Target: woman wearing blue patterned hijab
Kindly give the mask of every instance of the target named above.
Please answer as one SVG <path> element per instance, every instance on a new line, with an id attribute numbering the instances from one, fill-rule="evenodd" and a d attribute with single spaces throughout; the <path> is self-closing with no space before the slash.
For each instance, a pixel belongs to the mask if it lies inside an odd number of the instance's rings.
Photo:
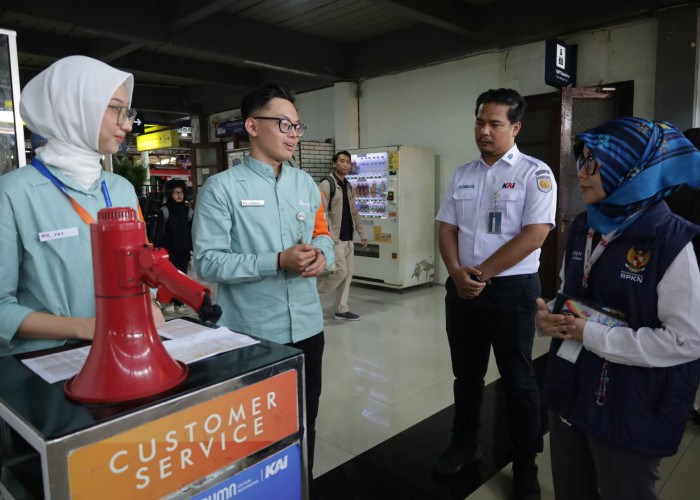
<path id="1" fill-rule="evenodd" d="M 617 228 L 624 229 L 639 215 L 639 210 L 657 202 L 683 184 L 687 184 L 693 187 L 700 185 L 700 153 L 679 129 L 666 122 L 654 122 L 638 118 L 621 118 L 577 135 L 574 142 L 574 153 L 580 159 L 585 145 L 590 150 L 600 170 L 601 179 L 606 198 L 598 203 L 589 204 L 587 208 L 589 224 L 598 232 L 606 234 Z"/>
<path id="2" fill-rule="evenodd" d="M 562 273 L 562 298 L 571 314 L 551 313 L 543 299 L 538 299 L 537 325 L 540 332 L 552 337 L 541 401 L 549 408 L 551 465 L 556 498 L 588 498 L 626 500 L 657 500 L 656 487 L 660 458 L 677 454 L 700 379 L 700 272 L 691 241 L 700 233 L 700 228 L 672 213 L 662 199 L 683 183 L 695 187 L 700 183 L 700 154 L 675 126 L 631 117 L 615 120 L 575 136 L 579 185 L 587 211 L 578 215 L 570 225 Z"/>

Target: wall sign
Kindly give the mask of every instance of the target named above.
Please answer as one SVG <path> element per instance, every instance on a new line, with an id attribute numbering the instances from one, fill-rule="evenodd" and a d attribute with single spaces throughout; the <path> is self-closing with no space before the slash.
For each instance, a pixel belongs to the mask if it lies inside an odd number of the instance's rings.
<path id="1" fill-rule="evenodd" d="M 132 133 L 140 134 L 144 133 L 145 124 L 144 119 L 143 113 L 142 112 L 138 112 L 133 122 L 132 123 Z"/>
<path id="2" fill-rule="evenodd" d="M 240 134 L 245 132 L 244 120 L 238 119 L 239 120 L 224 121 L 216 124 L 215 137 L 220 138 L 229 137 L 235 134 Z"/>
<path id="3" fill-rule="evenodd" d="M 577 45 L 569 45 L 557 39 L 550 39 L 546 41 L 545 80 L 546 84 L 557 88 L 568 87 L 576 87 L 577 54 Z"/>
<path id="4" fill-rule="evenodd" d="M 139 135 L 136 137 L 137 147 L 137 151 L 145 151 L 164 148 L 175 147 L 179 147 L 179 137 L 176 130 L 164 130 L 157 132 Z"/>

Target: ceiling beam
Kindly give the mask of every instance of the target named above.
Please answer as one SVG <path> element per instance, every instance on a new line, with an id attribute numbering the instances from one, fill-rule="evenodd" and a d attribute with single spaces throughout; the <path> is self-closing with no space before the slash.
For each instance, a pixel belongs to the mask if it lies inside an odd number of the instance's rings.
<path id="1" fill-rule="evenodd" d="M 185 29 L 172 32 L 172 45 L 176 47 L 185 47 L 191 50 L 200 51 L 204 55 L 220 57 L 245 66 L 272 69 L 293 74 L 300 74 L 332 81 L 344 78 L 350 71 L 349 60 L 345 45 L 278 26 L 274 26 L 228 14 L 221 14 L 202 22 L 194 23 Z"/>
<path id="2" fill-rule="evenodd" d="M 172 86 L 141 84 L 135 82 L 132 100 L 136 108 L 140 110 L 162 112 L 175 115 L 184 116 L 201 112 L 201 107 L 198 103 L 194 104 L 188 102 L 186 93 L 183 88 Z M 24 66 L 19 66 L 19 72 L 20 80 L 24 84 L 39 74 L 44 69 Z"/>
<path id="3" fill-rule="evenodd" d="M 66 27 L 87 38 L 103 37 L 130 45 L 122 48 L 102 49 L 99 56 L 113 60 L 137 47 L 142 47 L 174 54 L 187 53 L 191 57 L 254 68 L 270 68 L 293 74 L 305 74 L 332 82 L 346 77 L 350 73 L 348 56 L 343 45 L 321 38 L 227 14 L 216 15 L 174 31 L 168 24 L 160 2 L 146 2 L 134 0 L 122 0 L 121 10 L 140 13 L 129 17 L 129 22 L 116 22 L 105 14 L 101 3 L 90 0 L 76 0 L 67 8 L 57 8 L 54 0 L 4 0 L 0 12 L 0 24 L 8 27 L 37 25 Z"/>
<path id="4" fill-rule="evenodd" d="M 462 1 L 454 0 L 427 1 L 423 0 L 368 0 L 372 4 L 379 5 L 397 13 L 444 30 L 463 35 L 474 34 L 478 25 L 475 14 L 475 9 L 471 8 Z"/>
<path id="5" fill-rule="evenodd" d="M 89 54 L 91 50 L 91 46 L 88 40 L 58 35 L 50 33 L 26 29 L 20 26 L 12 28 L 17 34 L 17 49 L 19 53 L 23 53 L 58 59 L 69 55 L 82 54 Z"/>
<path id="6" fill-rule="evenodd" d="M 126 56 L 140 49 L 144 44 L 137 42 L 125 43 L 121 41 L 117 41 L 112 39 L 99 38 L 91 43 L 91 55 L 95 58 L 109 64 L 118 59 Z"/>
<path id="7" fill-rule="evenodd" d="M 525 2 L 521 0 L 498 0 L 498 9 L 504 12 L 508 12 L 508 16 L 498 16 L 492 13 L 494 3 L 485 3 L 472 8 L 480 22 L 477 33 L 472 36 L 465 36 L 439 29 L 435 26 L 424 24 L 398 30 L 352 44 L 350 48 L 353 71 L 351 79 L 369 78 L 460 58 L 491 50 L 505 50 L 524 43 L 540 42 L 549 38 L 561 37 L 653 15 L 658 0 L 621 0 L 617 2 L 608 2 L 602 9 L 603 0 L 592 0 L 593 4 L 571 16 L 569 10 L 552 8 L 546 4 Z M 678 3 L 682 0 L 665 0 L 665 4 Z"/>
<path id="8" fill-rule="evenodd" d="M 171 0 L 168 4 L 169 16 L 170 20 L 169 25 L 172 27 L 182 27 L 187 26 L 211 16 L 223 9 L 235 4 L 237 0 L 200 0 L 196 1 L 186 0 Z"/>
<path id="9" fill-rule="evenodd" d="M 200 106 L 188 103 L 184 90 L 180 87 L 156 85 L 149 85 L 135 84 L 132 100 L 136 108 L 145 111 L 153 111 L 186 115 L 195 114 L 201 112 Z"/>
<path id="10" fill-rule="evenodd" d="M 235 87 L 205 83 L 197 85 L 189 86 L 186 91 L 186 96 L 190 102 L 197 102 L 202 108 L 202 113 L 214 113 L 239 108 L 243 96 L 249 93 L 252 87 Z M 295 75 L 283 74 L 273 71 L 266 71 L 261 73 L 261 82 L 281 82 L 289 84 L 296 94 L 327 87 L 328 85 L 318 80 L 302 75 Z"/>
<path id="11" fill-rule="evenodd" d="M 131 72 L 142 71 L 170 77 L 183 78 L 204 83 L 213 83 L 233 87 L 255 87 L 261 84 L 261 75 L 259 71 L 245 68 L 238 68 L 219 63 L 214 63 L 166 54 L 155 53 L 146 51 L 138 51 L 115 60 L 114 65 Z"/>
<path id="12" fill-rule="evenodd" d="M 254 87 L 261 84 L 261 72 L 257 70 L 230 66 L 225 64 L 194 59 L 163 53 L 144 50 L 128 50 L 122 55 L 118 48 L 131 46 L 111 39 L 83 40 L 49 33 L 20 29 L 18 33 L 18 52 L 26 54 L 33 54 L 56 59 L 76 54 L 85 54 L 108 63 L 125 71 L 132 72 L 144 71 L 169 77 L 182 78 L 195 81 L 209 82 L 232 86 Z"/>

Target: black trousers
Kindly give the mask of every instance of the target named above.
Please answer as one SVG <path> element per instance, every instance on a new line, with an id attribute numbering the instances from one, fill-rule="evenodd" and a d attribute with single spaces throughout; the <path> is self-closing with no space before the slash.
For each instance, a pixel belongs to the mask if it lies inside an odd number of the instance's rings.
<path id="1" fill-rule="evenodd" d="M 190 252 L 184 253 L 177 253 L 168 251 L 170 261 L 177 269 L 185 274 L 187 274 L 190 258 Z M 184 304 L 180 301 L 173 298 L 173 304 L 176 306 L 180 306 Z"/>
<path id="2" fill-rule="evenodd" d="M 319 334 L 289 345 L 303 351 L 304 353 L 304 370 L 305 380 L 306 402 L 305 409 L 306 411 L 308 466 L 309 481 L 311 484 L 314 459 L 315 439 L 315 422 L 318 414 L 319 404 L 322 386 L 322 358 L 325 344 L 324 333 L 322 330 Z"/>
<path id="3" fill-rule="evenodd" d="M 492 347 L 501 377 L 505 384 L 507 393 L 507 411 L 510 435 L 513 445 L 514 458 L 530 458 L 542 451 L 543 446 L 541 430 L 539 392 L 532 364 L 532 347 L 535 329 L 536 299 L 540 294 L 540 282 L 537 274 L 492 279 L 493 284 L 487 285 L 479 296 L 470 300 L 461 299 L 457 294 L 454 282 L 450 277 L 446 284 L 446 327 L 454 376 L 455 417 L 453 423 L 453 442 L 470 446 L 478 446 L 481 441 L 481 429 L 480 412 L 483 398 L 484 380 Z"/>

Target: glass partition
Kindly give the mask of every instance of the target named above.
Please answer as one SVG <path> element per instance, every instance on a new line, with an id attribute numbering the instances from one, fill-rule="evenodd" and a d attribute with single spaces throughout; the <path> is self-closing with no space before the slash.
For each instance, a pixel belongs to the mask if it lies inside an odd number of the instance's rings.
<path id="1" fill-rule="evenodd" d="M 0 175 L 1 175 L 26 164 L 23 127 L 19 114 L 19 81 L 16 45 L 16 32 L 7 30 L 0 30 Z"/>

